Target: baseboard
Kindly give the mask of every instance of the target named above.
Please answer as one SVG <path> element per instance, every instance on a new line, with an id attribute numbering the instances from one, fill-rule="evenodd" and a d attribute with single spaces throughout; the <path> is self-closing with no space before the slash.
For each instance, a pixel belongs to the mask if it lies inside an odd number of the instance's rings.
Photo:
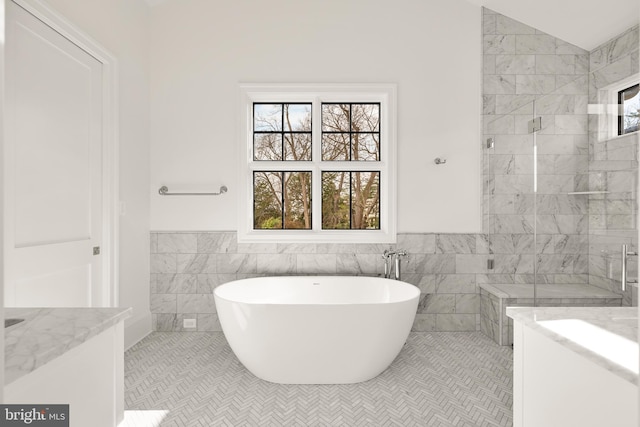
<path id="1" fill-rule="evenodd" d="M 139 315 L 125 320 L 124 337 L 124 345 L 125 351 L 127 350 L 152 332 L 152 317 L 150 312 L 146 312 Z"/>

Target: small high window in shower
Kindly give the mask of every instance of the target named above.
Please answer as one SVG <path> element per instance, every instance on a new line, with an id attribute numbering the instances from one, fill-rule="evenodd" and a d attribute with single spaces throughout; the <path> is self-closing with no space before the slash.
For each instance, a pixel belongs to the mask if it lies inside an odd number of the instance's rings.
<path id="1" fill-rule="evenodd" d="M 638 131 L 640 128 L 640 84 L 636 84 L 619 91 L 618 92 L 618 104 L 619 108 L 618 125 L 618 135 L 623 135 Z"/>

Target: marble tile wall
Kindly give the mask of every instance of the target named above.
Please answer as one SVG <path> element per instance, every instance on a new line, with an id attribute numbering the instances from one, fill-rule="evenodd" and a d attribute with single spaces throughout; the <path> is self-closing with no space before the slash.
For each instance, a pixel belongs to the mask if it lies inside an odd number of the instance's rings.
<path id="1" fill-rule="evenodd" d="M 484 148 L 484 214 L 483 227 L 489 238 L 489 254 L 509 253 L 520 258 L 517 275 L 533 275 L 536 251 L 539 283 L 588 283 L 588 201 L 586 197 L 570 196 L 569 192 L 584 191 L 588 188 L 588 152 L 587 117 L 589 52 L 512 19 L 483 8 L 483 141 L 494 138 L 494 148 Z M 533 198 L 534 173 L 533 136 L 528 131 L 528 123 L 534 116 L 542 118 L 542 128 L 537 134 L 538 159 L 537 166 L 538 179 L 537 200 Z M 534 209 L 537 209 L 537 247 L 534 248 Z M 497 257 L 495 274 L 501 271 Z"/>
<path id="2" fill-rule="evenodd" d="M 151 307 L 154 331 L 183 331 L 182 325 L 185 318 L 197 318 L 199 331 L 220 330 L 213 297 L 213 290 L 222 283 L 243 278 L 274 275 L 336 274 L 359 275 L 382 275 L 383 269 L 382 252 L 390 245 L 329 244 L 237 244 L 236 232 L 151 232 Z M 414 327 L 415 331 L 473 331 L 480 329 L 480 316 L 479 283 L 526 283 L 531 280 L 531 259 L 517 252 L 531 242 L 522 242 L 520 237 L 491 239 L 481 234 L 399 234 L 396 248 L 408 250 L 409 256 L 403 261 L 402 279 L 421 288 L 421 297 Z M 495 258 L 496 270 L 487 270 L 487 259 Z M 574 281 L 568 274 L 563 280 Z"/>
<path id="3" fill-rule="evenodd" d="M 589 280 L 592 285 L 598 286 L 623 295 L 623 305 L 637 304 L 637 289 L 631 288 L 623 293 L 620 287 L 621 264 L 620 249 L 623 242 L 634 249 L 638 248 L 636 227 L 637 221 L 637 206 L 636 193 L 638 189 L 637 175 L 638 161 L 638 134 L 631 134 L 627 136 L 610 138 L 604 130 L 606 126 L 606 117 L 601 114 L 590 114 L 589 119 L 589 142 L 590 146 L 589 167 L 589 177 L 590 191 L 608 191 L 607 194 L 589 195 Z M 591 51 L 589 65 L 589 104 L 607 104 L 605 88 L 638 73 L 638 63 L 639 41 L 638 26 L 635 26 Z M 635 259 L 631 257 L 629 277 L 635 279 L 637 275 Z"/>

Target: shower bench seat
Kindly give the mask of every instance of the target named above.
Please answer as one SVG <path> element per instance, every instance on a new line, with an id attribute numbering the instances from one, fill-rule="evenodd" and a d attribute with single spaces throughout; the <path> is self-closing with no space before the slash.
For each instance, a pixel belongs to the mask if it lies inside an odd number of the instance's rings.
<path id="1" fill-rule="evenodd" d="M 480 284 L 480 321 L 481 331 L 500 345 L 513 345 L 513 320 L 506 315 L 506 307 L 532 307 L 534 301 L 533 284 Z M 622 296 L 613 292 L 587 284 L 538 284 L 536 294 L 537 306 L 546 307 L 620 307 L 622 303 Z"/>

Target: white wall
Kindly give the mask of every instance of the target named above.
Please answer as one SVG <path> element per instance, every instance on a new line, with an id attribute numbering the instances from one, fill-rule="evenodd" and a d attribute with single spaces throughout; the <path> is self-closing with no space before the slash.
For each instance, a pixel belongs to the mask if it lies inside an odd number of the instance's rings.
<path id="1" fill-rule="evenodd" d="M 398 232 L 481 232 L 480 107 L 481 39 L 479 7 L 462 0 L 399 1 L 345 0 L 304 1 L 294 0 L 251 1 L 247 0 L 175 0 L 158 5 L 151 10 L 151 230 L 235 230 L 237 215 L 237 87 L 239 82 L 379 82 L 398 83 Z M 229 186 L 229 193 L 220 197 L 161 197 L 156 192 L 162 184 L 179 191 L 216 191 L 221 184 Z M 445 157 L 447 165 L 434 166 L 434 157 Z"/>
<path id="2" fill-rule="evenodd" d="M 120 199 L 125 205 L 125 215 L 120 217 L 119 254 L 119 300 L 122 307 L 133 307 L 133 316 L 125 323 L 125 346 L 132 344 L 151 331 L 151 318 L 149 308 L 149 104 L 149 91 L 148 30 L 149 10 L 143 0 L 47 0 L 48 4 L 118 58 L 120 113 L 119 117 L 120 131 L 119 135 Z"/>

